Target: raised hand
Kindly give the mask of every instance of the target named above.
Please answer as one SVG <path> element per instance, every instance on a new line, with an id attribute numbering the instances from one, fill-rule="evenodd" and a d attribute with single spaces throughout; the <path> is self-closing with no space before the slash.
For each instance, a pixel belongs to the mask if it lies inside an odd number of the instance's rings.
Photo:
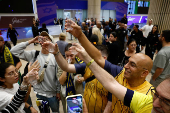
<path id="1" fill-rule="evenodd" d="M 28 72 L 32 70 L 33 68 L 37 68 L 37 71 L 39 71 L 40 67 L 41 67 L 39 62 L 38 61 L 37 59 L 32 65 L 32 62 L 29 63 L 28 68 Z"/>
<path id="2" fill-rule="evenodd" d="M 29 81 L 29 76 L 35 76 L 36 79 L 39 79 L 38 73 L 36 68 L 33 68 L 31 71 L 26 74 L 27 75 L 23 77 L 23 81 L 22 84 L 25 85 L 29 85 L 30 84 Z"/>
<path id="3" fill-rule="evenodd" d="M 30 43 L 28 44 L 35 43 L 39 43 L 38 39 L 39 37 L 40 36 L 36 36 L 36 37 L 28 41 Z"/>
<path id="4" fill-rule="evenodd" d="M 48 51 L 53 54 L 55 54 L 60 51 L 59 50 L 57 43 L 55 44 L 52 43 L 48 41 L 46 43 L 45 41 L 42 45 L 42 47 L 46 49 Z M 50 52 L 49 50 L 49 46 L 51 50 L 52 49 L 54 51 Z"/>
<path id="5" fill-rule="evenodd" d="M 79 57 L 81 60 L 86 61 L 88 59 L 89 59 L 90 56 L 88 54 L 85 50 L 81 45 L 77 43 L 73 43 L 73 46 L 68 49 L 72 51 L 76 50 L 78 52 L 77 57 Z"/>
<path id="6" fill-rule="evenodd" d="M 66 32 L 70 32 L 73 36 L 77 38 L 81 38 L 81 34 L 82 36 L 83 34 L 81 27 L 77 25 L 74 21 L 68 19 L 67 21 L 66 19 L 65 28 L 66 30 L 67 28 Z M 70 29 L 70 27 L 71 27 L 71 28 Z"/>

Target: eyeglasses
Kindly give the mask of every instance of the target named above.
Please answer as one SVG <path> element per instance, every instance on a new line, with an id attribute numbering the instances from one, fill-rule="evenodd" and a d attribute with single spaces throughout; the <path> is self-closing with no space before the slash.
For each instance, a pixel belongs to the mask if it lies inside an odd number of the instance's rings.
<path id="1" fill-rule="evenodd" d="M 16 67 L 15 71 L 13 71 L 9 72 L 7 76 L 5 77 L 11 77 L 17 75 L 18 75 L 18 69 Z"/>
<path id="2" fill-rule="evenodd" d="M 155 90 L 157 89 L 151 89 L 151 94 L 154 100 L 158 98 L 159 98 L 159 102 L 161 106 L 168 110 L 170 110 L 170 100 L 160 97 L 157 91 Z"/>

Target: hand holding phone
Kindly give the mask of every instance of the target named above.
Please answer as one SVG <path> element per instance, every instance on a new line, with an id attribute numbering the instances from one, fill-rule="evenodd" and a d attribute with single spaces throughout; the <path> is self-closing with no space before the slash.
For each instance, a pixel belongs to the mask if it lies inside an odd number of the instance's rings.
<path id="1" fill-rule="evenodd" d="M 81 94 L 77 94 L 79 95 L 75 95 L 67 96 L 66 99 L 66 103 L 67 109 L 66 107 L 67 113 L 83 113 L 83 98 Z"/>

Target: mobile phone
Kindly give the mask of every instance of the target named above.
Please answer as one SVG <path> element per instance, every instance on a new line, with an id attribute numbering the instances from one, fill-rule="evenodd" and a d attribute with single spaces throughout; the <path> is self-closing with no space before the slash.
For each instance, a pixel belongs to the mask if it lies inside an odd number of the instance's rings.
<path id="1" fill-rule="evenodd" d="M 108 37 L 108 36 L 106 33 L 104 37 L 105 39 L 106 41 Z"/>
<path id="2" fill-rule="evenodd" d="M 67 113 L 83 113 L 83 96 L 80 94 L 76 95 L 71 95 L 66 97 L 66 109 Z"/>

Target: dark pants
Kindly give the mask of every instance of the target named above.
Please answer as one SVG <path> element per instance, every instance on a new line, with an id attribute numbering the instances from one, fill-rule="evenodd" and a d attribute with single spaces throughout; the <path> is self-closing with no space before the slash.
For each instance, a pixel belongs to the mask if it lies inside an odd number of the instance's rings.
<path id="1" fill-rule="evenodd" d="M 15 46 L 17 42 L 17 38 L 15 37 L 10 37 L 10 39 L 14 46 Z"/>
<path id="2" fill-rule="evenodd" d="M 154 53 L 156 53 L 151 49 L 153 48 L 151 48 L 147 46 L 146 45 L 145 54 L 147 55 L 153 60 Z"/>

